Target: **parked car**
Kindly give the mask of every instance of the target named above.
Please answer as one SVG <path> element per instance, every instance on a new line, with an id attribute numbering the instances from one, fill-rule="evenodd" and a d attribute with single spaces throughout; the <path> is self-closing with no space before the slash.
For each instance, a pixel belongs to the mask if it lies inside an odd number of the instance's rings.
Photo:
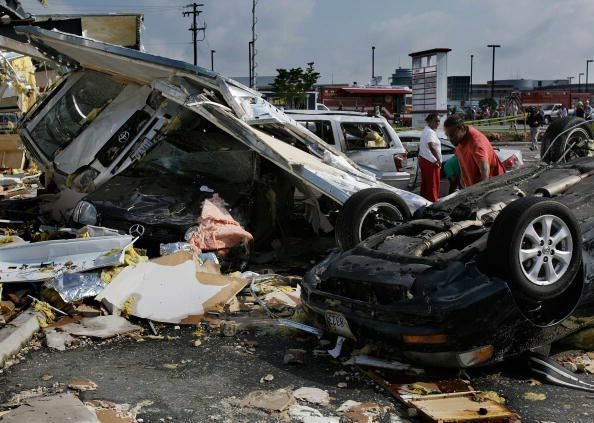
<path id="1" fill-rule="evenodd" d="M 418 146 L 422 131 L 416 130 L 399 132 L 399 138 L 408 151 L 408 164 L 407 169 L 411 175 L 408 186 L 411 190 L 420 185 L 420 172 L 418 168 Z M 502 149 L 498 147 L 493 147 L 507 172 L 524 165 L 523 156 L 521 150 L 511 149 Z M 442 160 L 444 163 L 455 154 L 454 152 L 455 146 L 442 133 L 438 133 L 441 142 Z M 447 195 L 449 185 L 442 167 L 441 172 L 441 180 L 440 195 Z"/>
<path id="2" fill-rule="evenodd" d="M 42 209 L 50 211 L 54 219 L 81 224 L 98 224 L 133 233 L 154 247 L 161 242 L 180 240 L 197 225 L 204 200 L 217 193 L 223 198 L 233 217 L 253 234 L 256 244 L 270 241 L 272 234 L 301 236 L 330 233 L 342 204 L 354 194 L 370 188 L 374 193 L 366 196 L 366 211 L 361 219 L 374 223 L 389 214 L 391 221 L 408 217 L 427 202 L 414 194 L 385 185 L 263 99 L 259 93 L 223 76 L 189 64 L 67 34 L 33 27 L 19 27 L 18 32 L 26 36 L 39 51 L 71 69 L 56 88 L 24 117 L 19 133 L 29 153 L 44 172 L 46 184 L 56 194 L 39 198 Z"/>
<path id="3" fill-rule="evenodd" d="M 555 165 L 540 164 L 528 166 L 465 189 L 418 211 L 411 221 L 370 237 L 353 248 L 335 252 L 308 273 L 303 282 L 302 300 L 306 311 L 317 324 L 332 333 L 363 342 L 370 339 L 377 343 L 386 343 L 409 359 L 431 366 L 466 367 L 489 364 L 530 351 L 543 350 L 552 342 L 582 328 L 589 320 L 579 318 L 594 315 L 594 157 L 579 157 L 569 162 Z M 342 210 L 357 206 L 347 201 Z"/>
<path id="4" fill-rule="evenodd" d="M 407 164 L 407 153 L 398 136 L 386 119 L 382 117 L 369 117 L 364 114 L 343 111 L 323 112 L 288 111 L 289 115 L 328 144 L 335 151 L 344 153 L 361 167 L 374 173 L 378 179 L 387 184 L 404 189 L 411 176 L 404 170 Z M 382 139 L 378 142 L 370 139 L 370 134 L 377 134 Z"/>

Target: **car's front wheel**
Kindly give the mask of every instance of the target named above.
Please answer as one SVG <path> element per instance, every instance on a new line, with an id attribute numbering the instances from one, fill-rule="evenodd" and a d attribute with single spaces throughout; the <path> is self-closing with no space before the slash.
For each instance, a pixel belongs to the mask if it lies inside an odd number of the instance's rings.
<path id="1" fill-rule="evenodd" d="M 487 252 L 491 270 L 509 283 L 510 287 L 524 299 L 535 302 L 551 299 L 561 294 L 572 284 L 580 270 L 582 249 L 582 240 L 579 224 L 571 211 L 563 204 L 547 199 L 531 197 L 516 200 L 503 209 L 495 221 L 490 231 Z"/>
<path id="2" fill-rule="evenodd" d="M 369 188 L 357 192 L 344 203 L 338 215 L 335 227 L 335 234 L 337 243 L 340 249 L 345 251 L 354 247 L 362 241 L 375 234 L 392 227 L 406 220 L 410 219 L 411 215 L 409 208 L 402 198 L 396 194 L 387 190 L 379 188 Z"/>

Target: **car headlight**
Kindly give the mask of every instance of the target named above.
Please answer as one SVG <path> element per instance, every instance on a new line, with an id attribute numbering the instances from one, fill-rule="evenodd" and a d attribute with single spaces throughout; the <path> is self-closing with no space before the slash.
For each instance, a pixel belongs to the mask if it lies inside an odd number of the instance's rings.
<path id="1" fill-rule="evenodd" d="M 85 225 L 96 225 L 98 220 L 98 216 L 97 211 L 95 207 L 92 203 L 85 201 L 80 201 L 76 206 L 73 212 L 72 218 L 74 222 L 79 223 Z"/>

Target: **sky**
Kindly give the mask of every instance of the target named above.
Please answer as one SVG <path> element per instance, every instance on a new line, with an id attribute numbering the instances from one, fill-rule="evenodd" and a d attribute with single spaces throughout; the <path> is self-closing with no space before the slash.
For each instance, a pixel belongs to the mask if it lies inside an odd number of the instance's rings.
<path id="1" fill-rule="evenodd" d="M 558 79 L 574 75 L 577 83 L 579 72 L 585 72 L 586 60 L 594 57 L 594 35 L 591 30 L 594 0 L 349 0 L 258 0 L 256 5 L 257 75 L 276 75 L 276 68 L 306 67 L 306 63 L 313 61 L 321 76 L 320 83 L 369 83 L 371 75 L 371 47 L 375 46 L 375 75 L 382 75 L 385 83 L 397 67 L 411 67 L 409 53 L 434 48 L 448 47 L 452 49 L 448 57 L 448 75 L 470 75 L 470 55 L 474 54 L 473 83 L 485 83 L 491 79 L 491 51 L 487 44 L 501 44 L 496 53 L 495 79 Z M 191 62 L 193 58 L 189 18 L 181 15 L 189 0 L 47 0 L 47 9 L 34 0 L 21 0 L 26 11 L 33 13 L 87 13 L 132 12 L 143 13 L 145 18 L 143 41 L 146 52 Z M 215 70 L 228 76 L 248 76 L 248 43 L 251 39 L 252 0 L 200 0 L 204 5 L 198 22 L 207 26 L 205 38 L 198 46 L 198 64 L 210 68 L 210 51 L 215 50 Z"/>

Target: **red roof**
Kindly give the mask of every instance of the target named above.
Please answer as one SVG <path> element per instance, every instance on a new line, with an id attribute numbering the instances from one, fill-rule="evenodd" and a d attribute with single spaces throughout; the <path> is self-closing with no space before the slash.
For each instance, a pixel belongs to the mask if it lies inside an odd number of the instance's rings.
<path id="1" fill-rule="evenodd" d="M 411 94 L 412 90 L 405 88 L 372 88 L 366 87 L 368 88 L 348 87 L 343 87 L 339 88 L 347 92 L 353 94 Z"/>

